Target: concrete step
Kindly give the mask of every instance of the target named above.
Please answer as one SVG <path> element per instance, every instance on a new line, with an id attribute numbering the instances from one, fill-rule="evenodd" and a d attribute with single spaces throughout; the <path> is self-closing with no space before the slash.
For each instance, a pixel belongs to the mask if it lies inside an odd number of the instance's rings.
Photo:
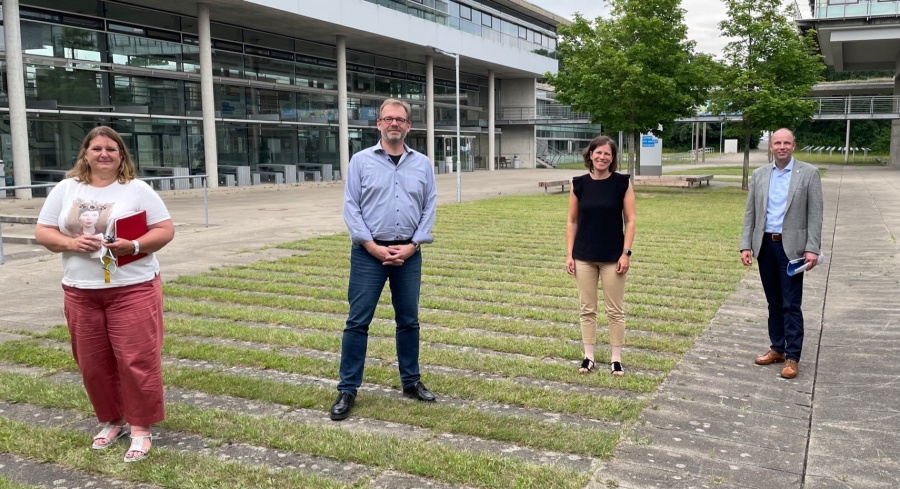
<path id="1" fill-rule="evenodd" d="M 37 245 L 34 235 L 34 228 L 37 218 L 31 218 L 12 216 L 0 216 L 0 235 L 3 243 L 31 245 Z"/>

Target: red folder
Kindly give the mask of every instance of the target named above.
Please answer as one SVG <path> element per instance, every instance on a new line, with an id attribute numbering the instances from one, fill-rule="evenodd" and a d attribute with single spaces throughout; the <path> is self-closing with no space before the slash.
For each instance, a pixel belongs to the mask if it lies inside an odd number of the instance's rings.
<path id="1" fill-rule="evenodd" d="M 120 238 L 130 240 L 134 240 L 139 238 L 146 234 L 148 230 L 146 219 L 146 210 L 140 210 L 116 218 L 110 225 L 111 232 L 107 234 Z M 126 265 L 134 261 L 147 256 L 147 253 L 140 253 L 136 255 L 121 255 L 117 257 L 117 265 L 120 266 Z"/>

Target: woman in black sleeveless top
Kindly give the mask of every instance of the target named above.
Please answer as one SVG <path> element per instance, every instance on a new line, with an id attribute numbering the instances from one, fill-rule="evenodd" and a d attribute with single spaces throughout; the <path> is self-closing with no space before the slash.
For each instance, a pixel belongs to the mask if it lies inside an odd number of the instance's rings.
<path id="1" fill-rule="evenodd" d="M 579 372 L 586 373 L 595 369 L 594 357 L 597 323 L 598 283 L 602 283 L 603 298 L 608 321 L 611 350 L 610 367 L 612 375 L 624 375 L 621 359 L 621 351 L 624 344 L 625 317 L 623 304 L 626 276 L 630 266 L 631 249 L 635 232 L 635 195 L 628 176 L 616 173 L 618 149 L 613 141 L 605 136 L 597 136 L 585 150 L 583 156 L 585 165 L 589 170 L 588 174 L 574 178 L 570 194 L 567 227 L 567 248 L 566 271 L 575 276 L 581 307 L 580 317 L 584 356 Z"/>

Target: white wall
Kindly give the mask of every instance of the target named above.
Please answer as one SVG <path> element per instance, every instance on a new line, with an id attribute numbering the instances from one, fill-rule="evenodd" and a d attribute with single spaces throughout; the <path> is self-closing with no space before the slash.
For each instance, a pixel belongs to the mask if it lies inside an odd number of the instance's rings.
<path id="1" fill-rule="evenodd" d="M 536 95 L 537 91 L 536 84 L 536 80 L 532 78 L 514 79 L 505 78 L 499 81 L 499 98 L 497 102 L 499 108 L 508 107 L 530 107 L 534 108 L 536 105 Z M 536 114 L 532 111 L 532 117 Z"/>
<path id="2" fill-rule="evenodd" d="M 536 168 L 536 151 L 535 126 L 529 125 L 505 125 L 503 129 L 501 137 L 501 151 L 500 156 L 505 156 L 511 164 L 514 156 L 517 155 L 521 158 L 521 168 Z"/>

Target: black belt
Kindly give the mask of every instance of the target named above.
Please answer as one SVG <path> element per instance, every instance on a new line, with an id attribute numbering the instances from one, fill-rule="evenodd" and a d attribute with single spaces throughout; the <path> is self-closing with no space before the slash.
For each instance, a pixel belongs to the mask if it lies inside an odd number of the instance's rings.
<path id="1" fill-rule="evenodd" d="M 412 241 L 411 239 L 403 240 L 389 241 L 377 240 L 377 239 L 373 241 L 380 246 L 393 246 L 410 244 Z"/>
<path id="2" fill-rule="evenodd" d="M 776 233 L 764 233 L 764 238 L 769 239 L 773 241 L 782 241 L 782 234 Z"/>

